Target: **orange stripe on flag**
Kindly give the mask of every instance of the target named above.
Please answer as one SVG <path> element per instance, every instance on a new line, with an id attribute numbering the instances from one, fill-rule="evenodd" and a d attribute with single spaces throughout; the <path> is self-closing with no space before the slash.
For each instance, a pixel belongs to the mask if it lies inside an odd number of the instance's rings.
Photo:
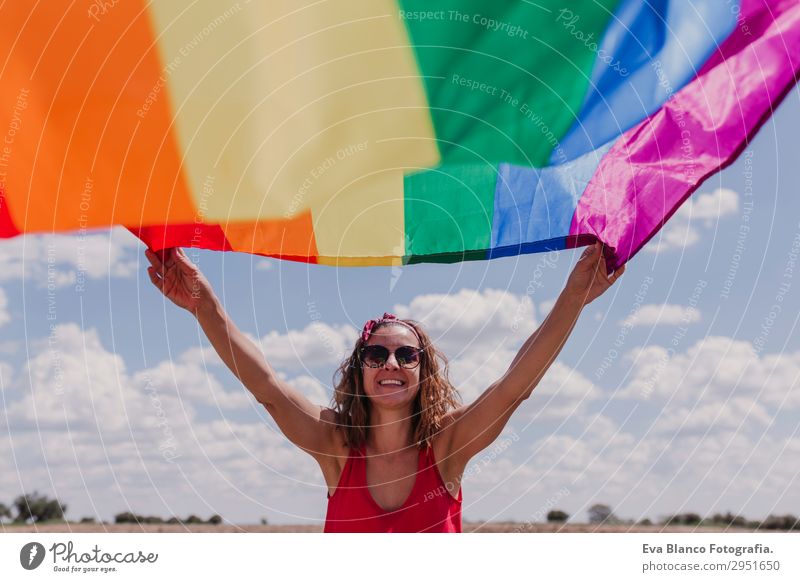
<path id="1" fill-rule="evenodd" d="M 307 262 L 316 262 L 316 257 L 318 253 L 310 210 L 306 211 L 291 219 L 264 220 L 256 222 L 242 222 L 230 223 L 223 226 L 224 233 L 233 250 L 272 256 L 284 257 L 291 257 L 295 260 L 307 259 Z"/>
<path id="2" fill-rule="evenodd" d="M 70 0 L 49 0 L 32 7 L 30 2 L 6 2 L 0 10 L 0 73 L 3 89 L 0 93 L 0 133 L 7 129 L 5 149 L 0 148 L 5 165 L 0 171 L 11 216 L 16 227 L 26 232 L 64 230 L 113 224 L 137 225 L 195 221 L 196 211 L 180 166 L 181 157 L 170 125 L 172 116 L 165 83 L 170 71 L 160 62 L 144 0 L 126 0 L 104 8 Z"/>

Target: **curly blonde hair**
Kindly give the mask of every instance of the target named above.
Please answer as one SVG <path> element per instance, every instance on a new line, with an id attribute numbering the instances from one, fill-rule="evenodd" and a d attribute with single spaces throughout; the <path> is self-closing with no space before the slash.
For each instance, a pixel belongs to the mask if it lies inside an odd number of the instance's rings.
<path id="1" fill-rule="evenodd" d="M 418 322 L 411 320 L 399 320 L 412 327 L 416 332 L 423 350 L 421 356 L 419 390 L 412 406 L 412 420 L 413 442 L 420 448 L 429 445 L 433 436 L 440 430 L 443 418 L 446 413 L 460 404 L 460 396 L 449 379 L 449 363 L 447 357 L 433 345 L 430 338 Z M 366 442 L 368 430 L 371 425 L 369 398 L 364 391 L 362 370 L 359 354 L 366 342 L 359 336 L 352 353 L 341 364 L 334 374 L 333 381 L 335 388 L 333 399 L 333 407 L 336 413 L 337 429 L 342 430 L 346 444 L 351 448 L 358 448 Z M 383 322 L 376 325 L 372 331 L 387 325 L 392 325 L 392 322 Z"/>

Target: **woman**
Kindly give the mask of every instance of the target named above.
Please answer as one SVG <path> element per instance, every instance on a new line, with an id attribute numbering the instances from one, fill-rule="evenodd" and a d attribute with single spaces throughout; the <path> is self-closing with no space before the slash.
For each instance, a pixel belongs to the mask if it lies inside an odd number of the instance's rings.
<path id="1" fill-rule="evenodd" d="M 397 319 L 392 313 L 366 323 L 351 355 L 338 369 L 333 409 L 313 404 L 276 374 L 259 350 L 228 317 L 204 276 L 181 249 L 168 249 L 158 254 L 147 249 L 148 273 L 154 285 L 175 304 L 193 313 L 222 360 L 267 410 L 288 439 L 313 457 L 319 464 L 329 490 L 325 532 L 461 532 L 461 477 L 469 460 L 497 438 L 518 406 L 527 399 L 563 347 L 583 307 L 605 292 L 624 273 L 624 266 L 608 276 L 600 242 L 585 249 L 548 317 L 523 345 L 505 374 L 485 390 L 481 396 L 467 406 L 458 406 L 456 391 L 447 378 L 447 361 L 417 322 Z"/>

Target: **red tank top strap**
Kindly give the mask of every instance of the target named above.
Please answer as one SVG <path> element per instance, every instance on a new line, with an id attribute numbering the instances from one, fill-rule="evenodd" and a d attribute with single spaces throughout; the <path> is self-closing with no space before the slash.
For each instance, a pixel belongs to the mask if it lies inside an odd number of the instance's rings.
<path id="1" fill-rule="evenodd" d="M 334 496 L 343 487 L 354 481 L 354 473 L 357 468 L 360 459 L 363 459 L 363 449 L 349 448 L 348 458 L 347 458 L 344 465 L 336 487 L 334 491 Z M 328 491 L 327 495 L 328 501 L 333 497 Z"/>

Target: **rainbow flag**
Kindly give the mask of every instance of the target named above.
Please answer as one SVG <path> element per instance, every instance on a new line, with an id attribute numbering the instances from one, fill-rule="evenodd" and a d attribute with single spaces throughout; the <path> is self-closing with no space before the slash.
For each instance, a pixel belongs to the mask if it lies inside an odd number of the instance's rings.
<path id="1" fill-rule="evenodd" d="M 45 3 L 19 0 L 0 6 L 0 140 L 0 237 L 124 225 L 154 249 L 175 246 L 238 251 L 332 266 L 389 265 L 485 259 L 587 245 L 598 239 L 610 247 L 609 266 L 615 268 L 636 254 L 707 177 L 733 161 L 796 81 L 800 67 L 800 4 L 795 0 L 576 0 L 572 2 L 372 0 L 200 0 L 189 3 L 166 0 L 49 0 Z"/>

